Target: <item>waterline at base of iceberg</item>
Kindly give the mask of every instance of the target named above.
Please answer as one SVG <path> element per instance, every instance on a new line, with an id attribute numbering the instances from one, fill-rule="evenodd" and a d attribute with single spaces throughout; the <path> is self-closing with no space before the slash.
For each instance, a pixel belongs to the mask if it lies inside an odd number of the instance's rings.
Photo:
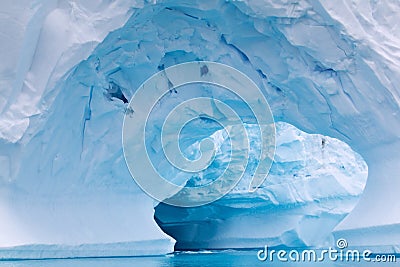
<path id="1" fill-rule="evenodd" d="M 0 261 L 0 265 L 4 267 L 67 267 L 71 266 L 80 267 L 98 267 L 102 266 L 115 267 L 129 267 L 133 266 L 150 267 L 179 267 L 183 266 L 200 267 L 216 267 L 229 266 L 234 267 L 257 266 L 284 267 L 292 266 L 313 267 L 317 266 L 332 267 L 348 266 L 349 262 L 344 262 L 339 260 L 334 262 L 330 261 L 318 262 L 282 262 L 276 261 L 270 262 L 260 261 L 257 257 L 257 249 L 251 249 L 249 250 L 231 250 L 209 251 L 199 251 L 177 252 L 162 256 L 132 257 L 95 258 L 67 259 L 27 260 L 29 261 Z M 352 266 L 360 267 L 369 266 L 378 266 L 393 267 L 397 266 L 398 262 L 386 262 L 382 263 L 372 262 L 351 262 Z M 396 255 L 398 259 L 400 255 Z"/>

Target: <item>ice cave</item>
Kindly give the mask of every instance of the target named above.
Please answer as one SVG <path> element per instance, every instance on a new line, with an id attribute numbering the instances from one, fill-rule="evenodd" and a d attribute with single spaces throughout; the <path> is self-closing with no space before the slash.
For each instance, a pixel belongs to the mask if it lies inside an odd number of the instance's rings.
<path id="1" fill-rule="evenodd" d="M 387 0 L 384 5 L 375 1 L 269 0 L 153 0 L 86 0 L 16 1 L 6 0 L 1 2 L 0 29 L 0 208 L 0 258 L 33 258 L 142 255 L 166 254 L 178 249 L 208 249 L 260 247 L 265 243 L 275 246 L 300 247 L 329 245 L 337 238 L 345 238 L 351 246 L 375 248 L 380 252 L 400 251 L 400 203 L 398 193 L 400 186 L 400 29 L 398 25 L 399 3 L 395 0 Z M 262 91 L 269 103 L 276 123 L 276 152 L 269 176 L 260 188 L 251 194 L 243 188 L 249 183 L 246 177 L 228 194 L 216 202 L 194 208 L 179 208 L 157 202 L 142 191 L 134 182 L 124 160 L 121 131 L 127 103 L 139 86 L 153 74 L 175 64 L 193 61 L 212 61 L 230 65 L 250 77 Z M 200 123 L 187 133 L 187 150 L 193 150 L 199 137 L 206 136 L 224 141 L 217 128 L 209 127 L 199 134 Z M 182 93 L 172 91 L 172 102 L 179 103 Z M 202 176 L 210 180 L 218 170 L 210 170 Z M 216 155 L 217 167 L 224 164 L 224 157 Z"/>

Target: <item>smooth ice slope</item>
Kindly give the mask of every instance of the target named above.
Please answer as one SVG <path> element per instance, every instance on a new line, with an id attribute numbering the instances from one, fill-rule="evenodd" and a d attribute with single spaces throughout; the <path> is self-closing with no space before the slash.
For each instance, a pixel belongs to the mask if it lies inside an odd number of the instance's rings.
<path id="1" fill-rule="evenodd" d="M 5 0 L 1 2 L 0 33 L 2 37 L 0 45 L 0 55 L 1 59 L 0 72 L 0 138 L 13 142 L 19 141 L 29 126 L 29 118 L 45 111 L 48 107 L 43 101 L 45 91 L 54 87 L 56 82 L 71 68 L 89 55 L 99 42 L 111 31 L 122 26 L 137 8 L 144 7 L 142 2 L 119 0 L 112 3 L 108 1 L 86 0 L 71 1 L 63 0 L 33 0 Z"/>
<path id="2" fill-rule="evenodd" d="M 110 31 L 123 25 L 132 13 L 144 4 L 132 1 L 30 1 L 2 1 L 0 21 L 1 28 L 0 101 L 0 248 L 0 258 L 27 258 L 93 256 L 149 255 L 170 253 L 173 249 L 174 241 L 160 230 L 153 220 L 153 201 L 135 186 L 125 166 L 122 155 L 121 134 L 123 107 L 117 103 L 111 106 L 101 91 L 92 92 L 81 84 L 92 82 L 81 79 L 86 74 L 78 69 L 79 80 L 61 78 L 72 67 L 86 57 Z M 98 121 L 85 128 L 86 121 Z M 96 74 L 90 74 L 92 79 L 96 79 Z"/>
<path id="3" fill-rule="evenodd" d="M 177 240 L 176 249 L 201 249 L 246 248 L 283 245 L 293 247 L 315 246 L 320 247 L 327 246 L 332 243 L 332 230 L 355 206 L 364 188 L 368 174 L 366 164 L 358 154 L 353 152 L 349 146 L 339 140 L 319 135 L 309 135 L 288 124 L 279 122 L 276 126 L 276 139 L 277 145 L 275 158 L 268 178 L 255 193 L 248 192 L 248 186 L 251 179 L 250 172 L 246 172 L 243 178 L 231 192 L 216 202 L 198 208 L 179 208 L 160 203 L 156 208 L 155 218 L 163 230 Z M 203 174 L 202 184 L 212 174 L 217 172 L 228 160 L 226 156 L 217 154 L 215 164 Z M 211 135 L 219 150 L 226 140 L 220 130 Z M 257 140 L 256 127 L 248 125 L 249 137 L 252 143 Z M 257 164 L 256 153 L 250 152 L 249 167 Z M 192 183 L 198 183 L 195 178 Z"/>
<path id="4" fill-rule="evenodd" d="M 144 231 L 139 229 L 142 224 L 137 218 L 142 218 L 153 234 L 136 237 L 141 240 L 165 238 L 152 220 L 152 202 L 132 184 L 123 161 L 120 146 L 120 125 L 124 108 L 122 93 L 127 100 L 143 81 L 158 70 L 178 62 L 202 59 L 226 63 L 246 73 L 263 89 L 277 120 L 289 122 L 304 131 L 335 137 L 346 142 L 366 160 L 369 168 L 368 182 L 360 203 L 338 228 L 338 237 L 347 237 L 350 244 L 359 245 L 397 244 L 400 225 L 400 204 L 398 200 L 400 135 L 399 101 L 400 67 L 399 28 L 397 22 L 400 7 L 396 1 L 343 1 L 339 4 L 328 1 L 206 1 L 161 1 L 145 3 L 120 0 L 111 5 L 106 1 L 2 1 L 1 29 L 0 100 L 0 179 L 1 187 L 0 216 L 1 246 L 42 243 L 114 242 L 133 238 Z M 89 58 L 71 71 L 67 71 L 91 52 L 94 41 L 101 43 Z M 132 213 L 113 212 L 127 200 Z M 122 25 L 130 14 L 134 14 L 124 27 L 103 37 L 110 31 Z M 143 198 L 144 204 L 128 200 L 133 197 Z M 143 212 L 137 212 L 138 206 L 143 207 Z"/>

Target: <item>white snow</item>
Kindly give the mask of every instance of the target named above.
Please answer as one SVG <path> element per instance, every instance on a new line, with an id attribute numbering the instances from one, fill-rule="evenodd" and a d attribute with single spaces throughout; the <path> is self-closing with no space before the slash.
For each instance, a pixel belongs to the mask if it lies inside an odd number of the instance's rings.
<path id="1" fill-rule="evenodd" d="M 0 68 L 0 138 L 16 143 L 23 135 L 29 126 L 29 118 L 44 111 L 48 106 L 43 100 L 43 93 L 47 90 L 52 90 L 58 80 L 71 68 L 80 61 L 88 56 L 98 43 L 102 41 L 109 32 L 123 25 L 133 12 L 134 8 L 139 8 L 144 5 L 139 1 L 115 1 L 111 3 L 105 0 L 75 1 L 58 1 L 54 0 L 46 1 L 15 1 L 7 0 L 2 2 L 2 13 L 0 20 L 2 41 L 0 47 L 2 61 Z"/>

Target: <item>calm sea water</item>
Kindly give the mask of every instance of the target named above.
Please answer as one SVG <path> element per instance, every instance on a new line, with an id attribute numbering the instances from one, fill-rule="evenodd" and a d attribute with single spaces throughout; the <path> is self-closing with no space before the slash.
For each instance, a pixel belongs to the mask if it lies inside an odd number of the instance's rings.
<path id="1" fill-rule="evenodd" d="M 266 261 L 262 262 L 257 259 L 256 251 L 221 251 L 223 252 L 177 253 L 164 256 L 142 257 L 118 258 L 95 258 L 73 259 L 45 260 L 6 261 L 0 261 L 0 266 L 3 267 L 88 267 L 167 267 L 208 267 L 206 266 L 218 267 L 227 266 L 232 267 L 253 266 L 286 267 L 295 266 L 316 267 L 322 266 L 327 267 L 350 266 L 385 266 L 389 267 L 400 266 L 400 262 L 394 263 L 371 263 L 361 262 L 357 263 L 349 262 L 325 262 L 313 263 L 273 262 Z"/>

